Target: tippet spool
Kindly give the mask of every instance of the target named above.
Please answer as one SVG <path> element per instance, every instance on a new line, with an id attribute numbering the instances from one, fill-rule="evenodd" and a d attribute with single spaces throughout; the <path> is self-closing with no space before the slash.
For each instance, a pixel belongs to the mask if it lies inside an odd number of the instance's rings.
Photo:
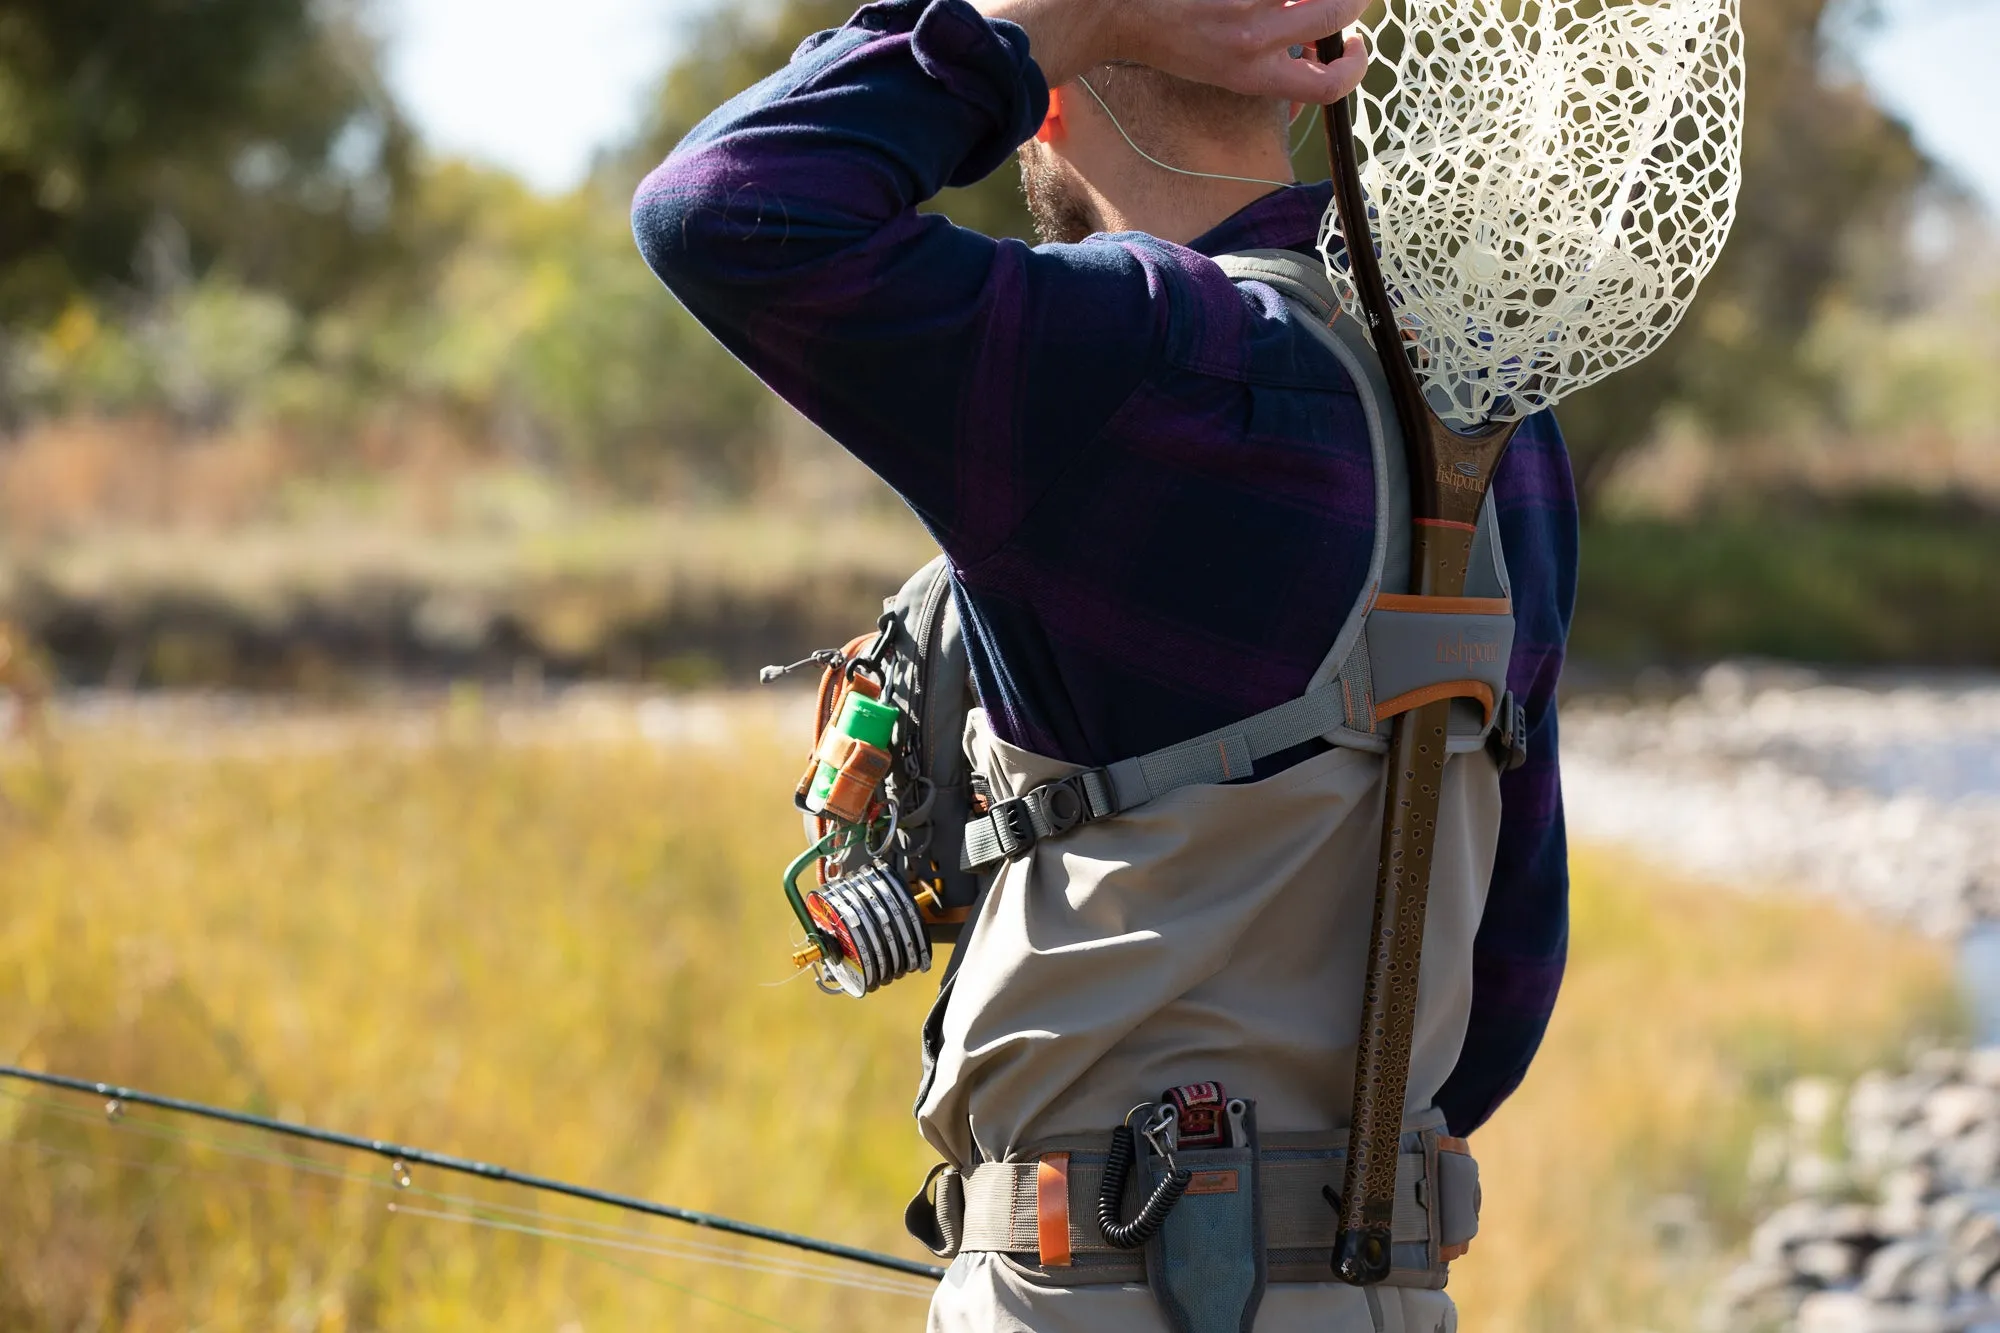
<path id="1" fill-rule="evenodd" d="M 928 972 L 932 959 L 931 947 L 917 903 L 895 874 L 880 861 L 871 861 L 859 870 L 840 877 L 805 895 L 806 908 L 814 922 L 838 941 L 840 956 L 822 956 L 818 961 L 822 979 L 856 999 L 915 972 Z"/>

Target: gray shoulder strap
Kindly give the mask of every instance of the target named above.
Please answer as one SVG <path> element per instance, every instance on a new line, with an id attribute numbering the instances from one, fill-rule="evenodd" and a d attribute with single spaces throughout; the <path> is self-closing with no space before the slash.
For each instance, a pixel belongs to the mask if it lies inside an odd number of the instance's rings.
<path id="1" fill-rule="evenodd" d="M 1262 282 L 1277 291 L 1347 372 L 1361 401 L 1368 426 L 1375 481 L 1375 540 L 1368 577 L 1323 663 L 1303 695 L 1250 718 L 1152 753 L 1052 782 L 999 804 L 966 825 L 962 865 L 975 871 L 1022 854 L 1043 838 L 1060 836 L 1079 825 L 1115 815 L 1183 786 L 1226 782 L 1250 777 L 1256 762 L 1314 739 L 1377 753 L 1386 750 L 1387 722 L 1376 717 L 1377 691 L 1405 681 L 1420 689 L 1432 675 L 1467 676 L 1463 662 L 1446 663 L 1442 653 L 1418 653 L 1402 641 L 1463 641 L 1467 632 L 1486 643 L 1483 655 L 1497 653 L 1501 691 L 1513 621 L 1506 617 L 1504 642 L 1488 635 L 1499 618 L 1403 614 L 1382 621 L 1384 643 L 1371 645 L 1369 631 L 1381 594 L 1408 589 L 1410 560 L 1409 486 L 1403 442 L 1384 373 L 1366 335 L 1354 321 L 1343 316 L 1335 293 L 1318 263 L 1294 251 L 1270 250 L 1223 256 L 1215 261 L 1232 280 Z M 1469 595 L 1504 598 L 1507 582 L 1490 499 L 1480 521 Z M 1474 706 L 1453 729 L 1453 750 L 1477 749 L 1493 725 Z"/>
<path id="2" fill-rule="evenodd" d="M 1352 319 L 1343 317 L 1340 303 L 1321 263 L 1291 250 L 1259 250 L 1218 257 L 1217 264 L 1233 281 L 1260 281 L 1280 293 L 1347 372 L 1360 400 L 1368 427 L 1375 486 L 1375 536 L 1364 594 L 1352 610 L 1310 685 L 1315 688 L 1334 679 L 1358 647 L 1366 613 L 1378 590 L 1400 590 L 1408 586 L 1410 559 L 1409 489 L 1404 441 L 1393 407 L 1387 378 L 1363 328 Z"/>
<path id="3" fill-rule="evenodd" d="M 1384 747 L 1388 724 L 1375 721 L 1374 704 L 1447 679 L 1472 675 L 1486 683 L 1497 701 L 1505 692 L 1505 674 L 1512 638 L 1511 619 L 1385 611 L 1377 606 L 1378 595 L 1407 592 L 1410 578 L 1410 509 L 1406 451 L 1385 371 L 1362 324 L 1344 315 L 1322 264 L 1294 250 L 1264 250 L 1220 257 L 1216 262 L 1233 280 L 1261 282 L 1274 288 L 1348 372 L 1368 419 L 1376 488 L 1375 545 L 1364 595 L 1353 608 L 1309 689 L 1339 679 L 1352 703 L 1342 724 L 1324 738 L 1350 748 L 1377 750 Z M 1479 518 L 1465 596 L 1497 603 L 1510 598 L 1511 590 L 1499 541 L 1497 515 L 1490 494 Z M 1488 717 L 1467 701 L 1455 706 L 1450 743 L 1456 753 L 1475 749 L 1487 739 Z M 1451 653 L 1436 652 L 1438 643 L 1450 643 Z"/>

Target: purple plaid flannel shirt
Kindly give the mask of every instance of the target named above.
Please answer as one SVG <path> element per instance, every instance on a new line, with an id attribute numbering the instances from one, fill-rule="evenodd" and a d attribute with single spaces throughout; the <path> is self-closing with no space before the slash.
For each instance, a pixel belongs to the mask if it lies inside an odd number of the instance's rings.
<path id="1" fill-rule="evenodd" d="M 1186 247 L 1131 233 L 1039 248 L 987 238 L 916 209 L 944 186 L 970 184 L 1001 166 L 1046 114 L 1047 86 L 1017 25 L 987 21 L 962 0 L 886 0 L 802 44 L 789 65 L 732 100 L 698 125 L 637 191 L 633 225 L 646 261 L 695 316 L 766 383 L 878 473 L 914 509 L 951 560 L 980 699 L 1007 741 L 1092 766 L 1146 752 L 1266 709 L 1299 694 L 1322 660 L 1367 573 L 1374 529 L 1372 471 L 1363 411 L 1345 372 L 1268 286 L 1231 283 L 1206 256 L 1253 248 L 1310 248 L 1331 191 L 1323 184 L 1274 190 Z M 1468 1134 L 1518 1085 L 1545 1031 L 1563 971 L 1569 917 L 1554 696 L 1574 597 L 1577 517 L 1568 459 L 1552 418 L 1527 422 L 1495 482 L 1519 625 L 1508 678 L 1531 718 L 1530 763 L 1502 779 L 1504 814 L 1489 902 L 1476 943 L 1473 1019 L 1461 1059 L 1438 1099 L 1454 1131 Z"/>

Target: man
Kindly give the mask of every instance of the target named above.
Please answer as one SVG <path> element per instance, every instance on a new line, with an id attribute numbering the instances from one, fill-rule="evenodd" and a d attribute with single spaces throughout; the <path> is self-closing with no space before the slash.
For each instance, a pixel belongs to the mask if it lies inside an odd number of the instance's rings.
<path id="1" fill-rule="evenodd" d="M 999 796 L 1196 737 L 1297 697 L 1320 672 L 1353 607 L 1367 607 L 1377 520 L 1368 418 L 1354 381 L 1315 331 L 1267 285 L 1232 282 L 1211 257 L 1256 249 L 1311 253 L 1330 187 L 1290 184 L 1287 104 L 1326 104 L 1355 88 L 1367 61 L 1357 41 L 1331 65 L 1295 55 L 1356 19 L 1364 0 L 983 0 L 887 0 L 803 44 L 789 65 L 705 119 L 638 190 L 634 230 L 651 268 L 728 348 L 909 502 L 948 555 L 980 704 L 967 745 Z M 1037 849 L 1002 873 L 984 903 L 943 1013 L 938 1072 L 918 1112 L 925 1134 L 957 1169 L 1024 1159 L 1053 1138 L 1104 1132 L 1166 1084 L 1211 1078 L 1255 1102 L 1261 1134 L 1332 1132 L 1345 1123 L 1381 794 L 1379 760 L 1313 742 L 1260 761 L 1252 782 L 1190 788 Z M 1553 700 L 1574 591 L 1575 507 L 1567 460 L 1552 420 L 1528 421 L 1495 480 L 1496 513 L 1516 628 L 1506 682 L 1528 712 L 1528 762 L 1503 776 L 1484 753 L 1454 759 L 1447 777 L 1410 1089 L 1413 1114 L 1434 1103 L 1457 1136 L 1479 1126 L 1522 1078 L 1551 1013 L 1566 949 L 1567 889 Z M 1062 1256 L 1003 1254 L 966 1243 L 932 1306 L 933 1329 L 1161 1329 L 1162 1314 L 1137 1282 L 1081 1284 Z M 1442 1329 L 1455 1318 L 1443 1292 L 1404 1287 L 1358 1290 L 1273 1269 L 1257 1329 Z M 1016 151 L 1043 247 L 988 239 L 916 209 L 942 187 L 978 181 Z"/>

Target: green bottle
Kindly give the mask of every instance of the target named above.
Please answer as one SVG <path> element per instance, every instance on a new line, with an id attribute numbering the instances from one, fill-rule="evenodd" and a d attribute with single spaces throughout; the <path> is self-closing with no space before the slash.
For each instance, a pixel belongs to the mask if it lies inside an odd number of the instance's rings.
<path id="1" fill-rule="evenodd" d="M 807 796 L 807 809 L 816 814 L 826 813 L 849 822 L 859 822 L 887 772 L 894 729 L 900 715 L 898 709 L 850 689 L 831 731 L 868 747 L 874 752 L 852 751 L 847 763 L 837 765 L 823 756 L 840 750 L 822 741 L 817 774 Z"/>

